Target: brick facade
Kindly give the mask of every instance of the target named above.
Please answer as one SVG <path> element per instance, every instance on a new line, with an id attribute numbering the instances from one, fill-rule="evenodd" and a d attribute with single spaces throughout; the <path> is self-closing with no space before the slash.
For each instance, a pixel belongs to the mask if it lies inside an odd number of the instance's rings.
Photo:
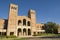
<path id="1" fill-rule="evenodd" d="M 28 16 L 18 16 L 18 5 L 15 5 L 15 4 L 10 4 L 9 16 L 8 16 L 8 19 L 7 22 L 3 19 L 0 20 L 0 32 L 1 32 L 1 30 L 3 30 L 2 32 L 5 32 L 7 36 L 10 36 L 10 35 L 15 35 L 15 36 L 31 36 L 38 33 L 37 32 L 45 32 L 45 30 L 42 29 L 43 26 L 44 26 L 44 24 L 38 24 L 36 23 L 36 13 L 35 10 L 33 10 L 31 9 L 28 11 Z M 4 28 L 3 28 L 5 24 L 8 24 L 5 27 L 7 28 L 4 30 Z M 6 23 L 4 23 L 5 21 Z M 38 28 L 39 27 L 39 28 Z M 40 29 L 39 29 L 40 28 Z"/>

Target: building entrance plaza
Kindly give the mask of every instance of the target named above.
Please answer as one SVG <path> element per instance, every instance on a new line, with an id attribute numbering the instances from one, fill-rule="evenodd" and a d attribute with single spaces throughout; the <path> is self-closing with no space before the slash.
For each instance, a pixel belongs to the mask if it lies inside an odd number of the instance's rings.
<path id="1" fill-rule="evenodd" d="M 8 19 L 0 19 L 0 35 L 4 35 L 8 36 L 12 35 L 19 36 L 31 36 L 35 34 L 44 33 L 45 31 L 44 29 L 43 31 L 44 24 L 37 24 L 36 21 L 36 14 L 35 10 L 30 9 L 28 12 L 28 16 L 18 16 L 18 5 L 14 4 L 10 4 L 9 11 Z"/>

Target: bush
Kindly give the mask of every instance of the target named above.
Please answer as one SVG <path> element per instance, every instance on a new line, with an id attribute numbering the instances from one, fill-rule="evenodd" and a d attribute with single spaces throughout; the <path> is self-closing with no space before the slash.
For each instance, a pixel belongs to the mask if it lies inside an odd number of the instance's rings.
<path id="1" fill-rule="evenodd" d="M 10 36 L 5 36 L 8 38 L 15 38 L 17 37 L 12 35 Z"/>
<path id="2" fill-rule="evenodd" d="M 0 38 L 6 38 L 6 36 L 4 35 L 0 35 Z"/>
<path id="3" fill-rule="evenodd" d="M 60 37 L 60 34 L 57 34 L 55 35 Z"/>
<path id="4" fill-rule="evenodd" d="M 36 34 L 32 36 L 38 36 Z"/>
<path id="5" fill-rule="evenodd" d="M 32 36 L 56 36 L 60 37 L 60 34 L 55 34 L 47 33 L 43 33 L 41 34 L 37 34 Z"/>

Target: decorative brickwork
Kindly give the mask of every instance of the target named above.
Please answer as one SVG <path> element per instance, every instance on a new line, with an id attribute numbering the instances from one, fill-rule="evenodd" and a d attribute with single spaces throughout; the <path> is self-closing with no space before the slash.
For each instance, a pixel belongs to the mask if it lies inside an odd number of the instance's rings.
<path id="1" fill-rule="evenodd" d="M 37 32 L 45 32 L 45 30 L 42 30 L 42 26 L 43 28 L 44 24 L 37 24 L 36 21 L 36 14 L 35 10 L 30 9 L 28 13 L 28 17 L 26 16 L 18 16 L 18 5 L 12 4 L 10 4 L 10 7 L 9 14 L 7 22 L 5 20 L 1 19 L 0 22 L 0 30 L 1 34 L 3 32 L 5 32 L 7 36 L 13 35 L 18 36 L 22 36 L 20 37 L 25 36 L 31 36 L 35 34 L 36 33 L 37 35 Z M 39 26 L 40 29 L 38 30 L 37 26 Z M 6 28 L 5 27 L 5 31 L 4 28 L 3 30 L 4 24 Z M 6 23 L 7 25 L 5 25 Z"/>

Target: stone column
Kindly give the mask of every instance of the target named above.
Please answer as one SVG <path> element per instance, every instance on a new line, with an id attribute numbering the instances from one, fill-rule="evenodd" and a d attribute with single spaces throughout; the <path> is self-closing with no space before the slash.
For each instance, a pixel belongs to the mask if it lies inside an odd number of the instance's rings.
<path id="1" fill-rule="evenodd" d="M 21 31 L 22 37 L 23 35 L 23 26 L 22 28 L 23 24 L 23 20 L 22 19 L 21 29 L 22 27 Z"/>
<path id="2" fill-rule="evenodd" d="M 28 37 L 28 29 L 26 29 L 26 34 Z"/>
<path id="3" fill-rule="evenodd" d="M 23 19 L 21 25 L 22 27 L 23 25 Z"/>
<path id="4" fill-rule="evenodd" d="M 27 20 L 26 22 L 26 36 L 28 36 L 28 29 L 27 26 L 28 28 L 27 24 Z"/>
<path id="5" fill-rule="evenodd" d="M 26 28 L 27 26 L 27 19 L 26 21 Z"/>
<path id="6" fill-rule="evenodd" d="M 22 37 L 23 35 L 23 27 L 22 29 Z"/>
<path id="7" fill-rule="evenodd" d="M 17 29 L 14 29 L 14 35 L 17 36 Z"/>

